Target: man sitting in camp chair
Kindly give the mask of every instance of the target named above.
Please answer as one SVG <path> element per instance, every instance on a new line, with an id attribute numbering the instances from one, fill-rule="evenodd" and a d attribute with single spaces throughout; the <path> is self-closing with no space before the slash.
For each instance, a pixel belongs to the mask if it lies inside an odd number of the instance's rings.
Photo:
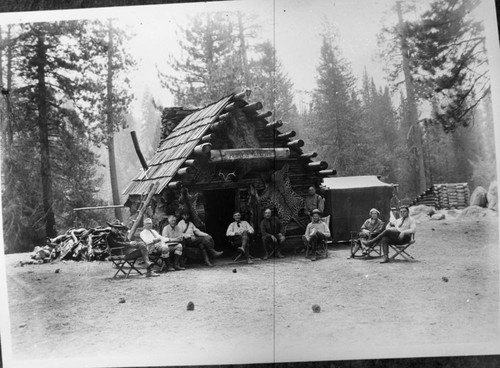
<path id="1" fill-rule="evenodd" d="M 390 262 L 388 255 L 389 249 L 389 244 L 400 245 L 406 244 L 411 241 L 412 236 L 416 231 L 416 223 L 414 219 L 409 216 L 409 206 L 400 206 L 400 218 L 394 221 L 389 223 L 384 231 L 374 238 L 366 242 L 369 247 L 380 241 L 383 251 L 384 259 L 381 263 L 386 263 Z"/>
<path id="2" fill-rule="evenodd" d="M 182 220 L 177 224 L 182 231 L 183 236 L 184 240 L 184 246 L 191 248 L 199 248 L 202 254 L 204 262 L 207 266 L 212 267 L 213 265 L 210 260 L 210 258 L 217 258 L 221 256 L 224 252 L 219 252 L 214 249 L 214 241 L 212 237 L 208 234 L 198 229 L 190 219 L 190 214 L 185 210 L 182 214 Z"/>
<path id="3" fill-rule="evenodd" d="M 358 239 L 354 240 L 355 241 L 355 245 L 352 251 L 351 257 L 355 257 L 354 256 L 361 247 L 363 255 L 367 255 L 370 253 L 371 247 L 367 246 L 366 242 L 371 238 L 375 237 L 383 231 L 384 222 L 379 219 L 380 212 L 377 209 L 373 208 L 369 211 L 370 218 L 365 221 L 361 227 L 361 230 L 358 235 Z"/>
<path id="4" fill-rule="evenodd" d="M 129 229 L 117 219 L 116 219 L 111 222 L 112 223 L 106 222 L 111 228 L 111 230 L 107 237 L 107 242 L 111 251 L 115 248 L 124 248 L 124 254 L 127 259 L 134 259 L 142 256 L 143 259 L 147 268 L 146 277 L 160 276 L 152 270 L 153 263 L 149 259 L 149 254 L 147 246 L 141 241 L 128 241 L 123 232 Z"/>
<path id="5" fill-rule="evenodd" d="M 231 243 L 236 247 L 237 247 L 238 251 L 245 255 L 248 264 L 252 264 L 253 262 L 251 258 L 249 250 L 250 246 L 250 235 L 254 234 L 254 230 L 252 226 L 246 221 L 241 221 L 241 213 L 238 211 L 233 214 L 233 218 L 235 221 L 230 224 L 227 229 L 226 234 L 230 239 Z"/>
<path id="6" fill-rule="evenodd" d="M 183 245 L 182 247 L 183 240 L 183 236 L 182 232 L 180 228 L 177 224 L 177 219 L 173 214 L 168 217 L 168 224 L 163 228 L 162 235 L 166 239 L 167 245 L 168 243 L 170 253 L 173 253 L 174 261 L 173 268 L 176 270 L 185 270 L 184 266 L 180 264 L 182 256 L 183 250 Z"/>
<path id="7" fill-rule="evenodd" d="M 316 262 L 316 254 L 317 246 L 322 242 L 326 242 L 327 238 L 331 236 L 330 231 L 327 224 L 321 220 L 321 212 L 317 209 L 312 210 L 312 220 L 307 226 L 305 233 L 302 238 L 306 249 L 310 248 L 312 253 L 311 260 Z"/>
<path id="8" fill-rule="evenodd" d="M 161 270 L 169 271 L 173 271 L 175 270 L 172 266 L 169 260 L 170 251 L 169 246 L 167 243 L 167 238 L 159 234 L 156 230 L 152 229 L 152 219 L 146 218 L 143 223 L 145 228 L 141 231 L 140 236 L 141 240 L 147 245 L 149 250 L 149 254 L 160 254 L 163 264 Z"/>
<path id="9" fill-rule="evenodd" d="M 264 212 L 264 217 L 260 224 L 260 228 L 264 250 L 265 254 L 263 258 L 265 260 L 269 258 L 269 256 L 274 254 L 278 258 L 284 258 L 281 252 L 281 250 L 285 241 L 283 226 L 279 219 L 275 216 L 272 215 L 272 211 L 270 208 L 266 208 Z M 268 249 L 271 249 L 270 253 L 269 254 Z"/>

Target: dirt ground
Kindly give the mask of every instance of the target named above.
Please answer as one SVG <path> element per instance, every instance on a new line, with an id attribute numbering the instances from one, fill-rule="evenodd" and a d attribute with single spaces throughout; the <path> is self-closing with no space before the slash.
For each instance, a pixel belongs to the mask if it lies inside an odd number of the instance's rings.
<path id="1" fill-rule="evenodd" d="M 220 261 L 212 270 L 197 264 L 184 271 L 167 273 L 155 278 L 136 277 L 113 279 L 113 270 L 108 262 L 62 262 L 53 264 L 16 266 L 22 260 L 29 260 L 28 254 L 6 255 L 6 268 L 11 326 L 12 356 L 15 362 L 30 364 L 32 359 L 73 359 L 80 365 L 164 365 L 348 359 L 411 356 L 486 354 L 497 353 L 500 339 L 499 310 L 499 242 L 497 217 L 481 217 L 422 221 L 418 224 L 417 241 L 410 252 L 418 261 L 380 264 L 380 259 L 347 259 L 350 253 L 348 246 L 332 246 L 329 258 L 312 262 L 300 256 L 291 255 L 281 260 L 258 261 L 253 265 Z M 312 313 L 312 304 L 321 305 L 321 313 Z M 186 311 L 188 301 L 195 303 L 195 311 Z"/>

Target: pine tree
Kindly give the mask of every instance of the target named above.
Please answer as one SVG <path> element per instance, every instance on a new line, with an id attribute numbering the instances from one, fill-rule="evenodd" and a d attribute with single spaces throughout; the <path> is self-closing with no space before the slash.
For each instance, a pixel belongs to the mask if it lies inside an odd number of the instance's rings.
<path id="1" fill-rule="evenodd" d="M 341 175 L 358 174 L 362 171 L 359 166 L 365 149 L 364 142 L 358 140 L 357 135 L 359 130 L 358 123 L 360 116 L 360 107 L 356 97 L 355 82 L 347 62 L 339 56 L 340 52 L 334 43 L 334 36 L 328 31 L 322 34 L 322 44 L 320 52 L 320 60 L 317 69 L 317 87 L 313 95 L 314 129 L 316 133 L 318 150 L 322 157 L 333 165 L 333 166 Z"/>
<path id="2" fill-rule="evenodd" d="M 82 76 L 87 77 L 90 66 L 89 59 L 100 41 L 89 34 L 86 21 L 67 21 L 65 22 L 22 24 L 14 28 L 11 46 L 11 58 L 7 65 L 7 74 L 12 73 L 12 85 L 8 100 L 11 106 L 9 114 L 12 121 L 10 153 L 3 156 L 2 172 L 7 179 L 2 192 L 4 227 L 4 235 L 10 251 L 31 250 L 34 244 L 43 244 L 45 236 L 56 236 L 56 227 L 64 229 L 73 225 L 74 216 L 73 207 L 90 206 L 101 203 L 94 197 L 99 186 L 99 178 L 94 177 L 97 158 L 92 149 L 90 129 L 79 105 L 83 97 L 97 93 Z"/>
<path id="3" fill-rule="evenodd" d="M 489 92 L 489 81 L 482 22 L 473 19 L 471 13 L 479 5 L 479 0 L 436 0 L 431 3 L 428 11 L 424 12 L 419 20 L 414 22 L 408 22 L 405 32 L 411 49 L 411 66 L 413 77 L 418 84 L 421 97 L 427 100 L 438 100 L 432 119 L 439 123 L 445 131 L 452 131 L 461 126 L 469 126 L 473 120 L 475 107 Z"/>
<path id="4" fill-rule="evenodd" d="M 180 43 L 185 54 L 185 58 L 171 60 L 175 76 L 160 72 L 162 85 L 173 93 L 177 104 L 186 107 L 200 107 L 216 101 L 221 97 L 240 90 L 244 82 L 240 59 L 242 55 L 235 51 L 238 39 L 232 19 L 224 13 L 208 13 L 191 18 L 189 27 L 181 29 L 182 37 Z"/>
<path id="5" fill-rule="evenodd" d="M 248 70 L 249 78 L 248 85 L 252 91 L 253 99 L 262 102 L 264 106 L 272 111 L 276 119 L 281 119 L 286 122 L 296 114 L 296 109 L 293 100 L 293 84 L 287 74 L 283 69 L 282 63 L 276 56 L 276 51 L 270 42 L 265 42 L 256 46 L 256 50 L 258 54 L 258 58 L 250 63 Z"/>

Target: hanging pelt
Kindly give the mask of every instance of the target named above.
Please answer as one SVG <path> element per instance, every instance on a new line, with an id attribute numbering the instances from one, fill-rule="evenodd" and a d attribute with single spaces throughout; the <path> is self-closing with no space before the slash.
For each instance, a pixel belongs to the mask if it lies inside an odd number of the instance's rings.
<path id="1" fill-rule="evenodd" d="M 288 164 L 285 164 L 281 169 L 273 173 L 271 179 L 259 200 L 262 206 L 275 207 L 282 222 L 285 226 L 292 220 L 293 220 L 302 227 L 305 228 L 305 226 L 300 220 L 298 216 L 299 211 L 304 207 L 304 199 L 294 192 L 288 176 Z"/>
<path id="2" fill-rule="evenodd" d="M 199 216 L 196 209 L 197 208 L 197 204 L 199 193 L 195 193 L 194 195 L 190 195 L 186 187 L 181 189 L 181 194 L 179 198 L 179 212 L 187 211 L 190 215 L 191 221 L 198 227 L 204 227 L 205 225 Z"/>

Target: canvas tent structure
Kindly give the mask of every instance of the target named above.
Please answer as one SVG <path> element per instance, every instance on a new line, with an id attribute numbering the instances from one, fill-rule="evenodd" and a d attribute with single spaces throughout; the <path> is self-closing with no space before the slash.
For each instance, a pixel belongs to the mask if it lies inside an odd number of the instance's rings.
<path id="1" fill-rule="evenodd" d="M 322 187 L 325 198 L 325 214 L 331 215 L 331 219 L 332 237 L 335 242 L 345 241 L 350 240 L 350 231 L 359 231 L 363 223 L 369 216 L 369 210 L 376 207 L 381 213 L 380 217 L 386 224 L 389 218 L 391 209 L 391 199 L 393 195 L 394 185 L 382 182 L 377 176 L 351 176 L 347 177 L 331 177 L 325 178 Z"/>
<path id="2" fill-rule="evenodd" d="M 303 153 L 304 141 L 295 138 L 295 131 L 283 132 L 279 130 L 284 124 L 279 120 L 270 123 L 267 118 L 273 114 L 269 112 L 258 113 L 262 106 L 260 102 L 250 104 L 246 100 L 248 93 L 240 93 L 227 96 L 212 104 L 197 110 L 178 108 L 167 108 L 163 110 L 161 140 L 156 152 L 147 164 L 146 171 L 142 168 L 123 193 L 129 195 L 126 204 L 134 215 L 152 182 L 158 184 L 151 205 L 146 214 L 153 219 L 154 223 L 160 230 L 166 222 L 167 215 L 179 216 L 181 211 L 189 211 L 195 225 L 212 235 L 218 250 L 223 250 L 227 245 L 225 233 L 234 211 L 240 211 L 245 219 L 257 230 L 264 207 L 273 207 L 287 227 L 287 236 L 301 236 L 309 219 L 303 212 L 304 196 L 309 186 L 319 187 L 324 178 L 336 174 L 335 170 L 327 170 L 327 162 L 314 160 L 316 152 Z"/>

